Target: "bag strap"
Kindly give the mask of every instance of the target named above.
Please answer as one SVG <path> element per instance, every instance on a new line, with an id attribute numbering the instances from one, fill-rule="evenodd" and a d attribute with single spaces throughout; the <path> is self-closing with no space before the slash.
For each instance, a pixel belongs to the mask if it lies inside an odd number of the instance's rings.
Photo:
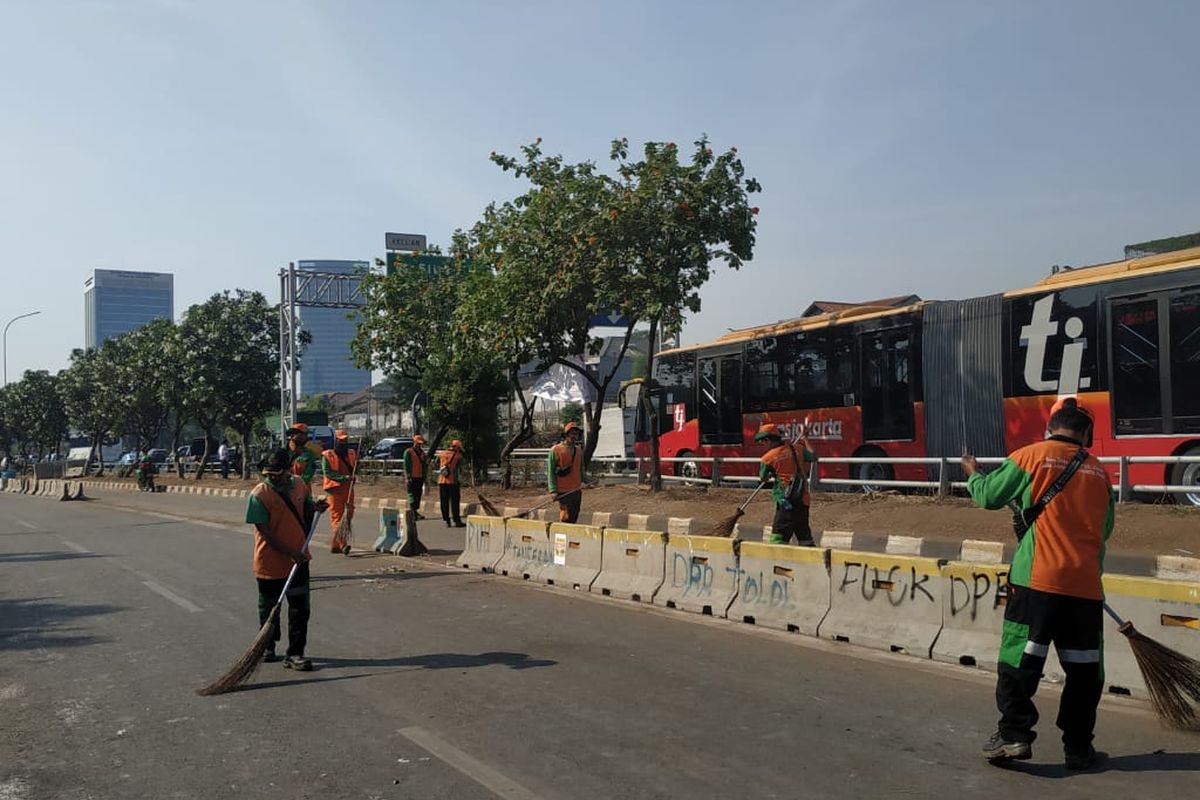
<path id="1" fill-rule="evenodd" d="M 1085 448 L 1080 447 L 1064 469 L 1036 502 L 1024 511 L 1024 517 L 1031 523 L 1037 519 L 1047 506 L 1065 487 L 1089 455 Z"/>
<path id="2" fill-rule="evenodd" d="M 301 530 L 307 533 L 306 526 L 302 517 L 289 496 L 274 486 L 268 483 L 271 489 L 277 493 L 294 516 L 300 526 Z"/>
<path id="3" fill-rule="evenodd" d="M 800 460 L 793 443 L 788 442 L 788 446 L 790 451 L 795 468 L 795 475 L 792 481 L 793 484 L 798 478 L 802 483 L 808 480 L 808 476 L 803 473 Z"/>

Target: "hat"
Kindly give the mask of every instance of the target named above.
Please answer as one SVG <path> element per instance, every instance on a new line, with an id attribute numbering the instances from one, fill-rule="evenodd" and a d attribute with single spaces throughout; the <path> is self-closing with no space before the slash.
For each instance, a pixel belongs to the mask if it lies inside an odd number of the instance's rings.
<path id="1" fill-rule="evenodd" d="M 563 434 L 564 436 L 572 431 L 579 430 L 582 434 L 582 428 L 577 422 L 573 421 L 568 421 L 565 425 L 563 429 Z"/>
<path id="2" fill-rule="evenodd" d="M 759 429 L 754 438 L 754 441 L 761 441 L 765 439 L 774 438 L 782 439 L 783 438 L 778 426 L 772 423 L 764 423 Z"/>
<path id="3" fill-rule="evenodd" d="M 302 422 L 298 422 L 288 429 L 287 433 L 289 436 L 295 434 L 301 434 L 308 435 L 308 428 L 306 424 Z"/>
<path id="4" fill-rule="evenodd" d="M 349 440 L 348 432 L 344 429 L 339 429 L 335 431 L 335 439 L 342 441 Z"/>
<path id="5" fill-rule="evenodd" d="M 462 441 L 458 439 L 454 439 L 451 443 L 451 448 L 456 449 L 462 449 L 463 447 Z"/>
<path id="6" fill-rule="evenodd" d="M 1076 408 L 1090 418 L 1093 418 L 1092 413 L 1073 396 L 1064 396 L 1057 399 L 1051 407 L 1050 412 L 1051 417 L 1065 408 Z"/>
<path id="7" fill-rule="evenodd" d="M 414 445 L 422 445 L 426 443 L 426 439 L 420 434 L 413 435 L 413 441 Z"/>
<path id="8" fill-rule="evenodd" d="M 286 450 L 280 448 L 272 451 L 260 465 L 261 472 L 266 475 L 277 475 L 285 473 L 289 471 L 291 462 L 290 456 Z"/>

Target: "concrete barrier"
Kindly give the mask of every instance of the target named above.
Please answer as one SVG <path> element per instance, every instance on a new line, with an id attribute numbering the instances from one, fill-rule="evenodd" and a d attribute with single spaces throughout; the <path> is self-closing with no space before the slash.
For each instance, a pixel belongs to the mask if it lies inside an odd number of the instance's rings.
<path id="1" fill-rule="evenodd" d="M 88 499 L 85 494 L 85 486 L 83 481 L 78 481 L 75 486 L 75 490 L 72 496 L 72 500 L 84 500 Z"/>
<path id="2" fill-rule="evenodd" d="M 1004 616 L 1008 597 L 1008 565 L 959 562 L 950 562 L 941 567 L 942 613 L 942 630 L 933 648 L 932 658 L 939 661 L 996 669 Z"/>
<path id="3" fill-rule="evenodd" d="M 1104 575 L 1104 589 L 1109 605 L 1141 633 L 1193 659 L 1200 660 L 1200 583 L 1114 575 Z M 1105 614 L 1103 654 L 1106 686 L 1110 692 L 1146 697 L 1146 687 L 1125 637 L 1117 631 L 1114 623 Z"/>
<path id="4" fill-rule="evenodd" d="M 736 595 L 726 614 L 729 619 L 738 619 L 747 623 L 815 636 L 830 606 L 830 579 L 827 563 L 829 551 L 819 548 L 760 543 L 748 540 L 740 543 L 738 550 L 737 581 Z"/>
<path id="5" fill-rule="evenodd" d="M 466 520 L 464 549 L 455 563 L 461 568 L 487 572 L 493 571 L 496 564 L 504 554 L 505 532 L 505 523 L 503 518 L 478 515 L 471 515 Z"/>
<path id="6" fill-rule="evenodd" d="M 549 537 L 553 547 L 552 562 L 544 567 L 537 575 L 537 580 L 552 585 L 587 591 L 601 570 L 602 564 L 603 535 L 601 527 L 555 522 L 549 526 Z"/>
<path id="7" fill-rule="evenodd" d="M 57 497 L 58 501 L 70 501 L 72 498 L 69 482 L 64 481 L 60 483 L 59 490 Z"/>
<path id="8" fill-rule="evenodd" d="M 393 546 L 391 551 L 394 555 L 412 557 L 425 554 L 429 551 L 419 540 L 415 511 L 406 510 L 400 512 L 397 521 L 397 530 L 398 540 Z"/>
<path id="9" fill-rule="evenodd" d="M 527 580 L 539 580 L 542 572 L 548 566 L 553 564 L 553 543 L 549 534 L 549 522 L 525 519 L 507 519 L 505 523 L 505 538 L 504 553 L 494 568 L 495 572 L 502 575 Z"/>
<path id="10" fill-rule="evenodd" d="M 831 554 L 831 609 L 819 628 L 820 637 L 929 658 L 942 626 L 942 587 L 940 581 L 940 564 L 936 559 L 862 552 L 833 550 Z"/>
<path id="11" fill-rule="evenodd" d="M 399 511 L 395 509 L 386 509 L 380 509 L 379 520 L 379 534 L 373 545 L 373 549 L 377 552 L 392 552 L 392 550 L 400 540 L 398 529 L 399 521 Z"/>
<path id="12" fill-rule="evenodd" d="M 636 531 L 617 528 L 605 528 L 603 533 L 601 569 L 590 587 L 591 592 L 633 601 L 650 603 L 664 580 L 664 568 L 667 536 L 660 532 Z"/>
<path id="13" fill-rule="evenodd" d="M 737 557 L 733 539 L 718 537 L 680 535 L 668 537 L 666 546 L 663 584 L 653 598 L 653 604 L 702 614 L 723 616 L 737 593 Z"/>

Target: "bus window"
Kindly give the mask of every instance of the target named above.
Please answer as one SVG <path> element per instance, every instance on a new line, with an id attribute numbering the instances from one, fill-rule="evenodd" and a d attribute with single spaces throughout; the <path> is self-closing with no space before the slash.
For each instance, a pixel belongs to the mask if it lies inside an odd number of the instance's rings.
<path id="1" fill-rule="evenodd" d="M 1200 433 L 1200 292 L 1177 295 L 1170 300 L 1169 314 L 1172 412 L 1174 433 Z"/>
<path id="2" fill-rule="evenodd" d="M 746 410 L 754 412 L 758 412 L 792 407 L 790 392 L 781 379 L 782 363 L 780 341 L 773 336 L 748 342 L 746 346 Z"/>
<path id="3" fill-rule="evenodd" d="M 911 377 L 913 352 L 911 330 L 907 327 L 861 334 L 860 344 L 861 402 L 864 441 L 911 440 L 915 434 L 915 423 Z"/>
<path id="4" fill-rule="evenodd" d="M 700 444 L 740 444 L 742 440 L 741 416 L 742 412 L 742 395 L 741 354 L 733 354 L 698 358 L 698 398 Z"/>
<path id="5" fill-rule="evenodd" d="M 659 394 L 655 400 L 658 422 L 658 432 L 662 434 L 679 428 L 678 418 L 685 423 L 697 417 L 695 394 L 695 356 L 689 352 L 662 357 L 656 361 L 655 370 L 656 379 L 659 385 Z M 646 430 L 644 435 L 648 439 L 651 431 Z"/>
<path id="6" fill-rule="evenodd" d="M 1113 361 L 1112 400 L 1117 434 L 1154 434 L 1163 432 L 1162 398 L 1160 381 L 1159 332 L 1158 299 L 1144 298 L 1115 300 L 1112 306 L 1112 357 Z"/>

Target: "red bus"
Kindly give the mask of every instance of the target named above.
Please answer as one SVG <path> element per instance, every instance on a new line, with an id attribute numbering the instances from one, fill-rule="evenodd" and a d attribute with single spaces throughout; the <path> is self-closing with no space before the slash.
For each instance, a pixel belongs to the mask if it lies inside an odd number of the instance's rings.
<path id="1" fill-rule="evenodd" d="M 753 434 L 764 421 L 776 422 L 795 435 L 807 417 L 814 449 L 826 457 L 958 457 L 965 446 L 977 455 L 998 456 L 1042 438 L 1050 406 L 1058 396 L 1077 395 L 1097 419 L 1093 452 L 1100 456 L 1200 456 L 1200 249 L 1060 271 L 1026 289 L 960 301 L 902 300 L 903 305 L 857 305 L 824 312 L 818 303 L 800 318 L 732 332 L 712 342 L 662 352 L 657 359 L 655 400 L 661 457 L 759 457 L 765 448 L 753 443 Z M 1200 506 L 1200 464 L 1131 464 L 1130 484 L 1198 485 L 1197 493 L 1175 496 L 1181 502 Z M 925 465 L 825 464 L 821 476 L 863 479 L 936 480 Z M 678 475 L 706 475 L 710 468 L 702 462 L 666 463 Z M 647 419 L 639 423 L 637 454 L 648 455 Z M 745 464 L 725 469 L 726 474 L 751 474 L 753 465 Z"/>

